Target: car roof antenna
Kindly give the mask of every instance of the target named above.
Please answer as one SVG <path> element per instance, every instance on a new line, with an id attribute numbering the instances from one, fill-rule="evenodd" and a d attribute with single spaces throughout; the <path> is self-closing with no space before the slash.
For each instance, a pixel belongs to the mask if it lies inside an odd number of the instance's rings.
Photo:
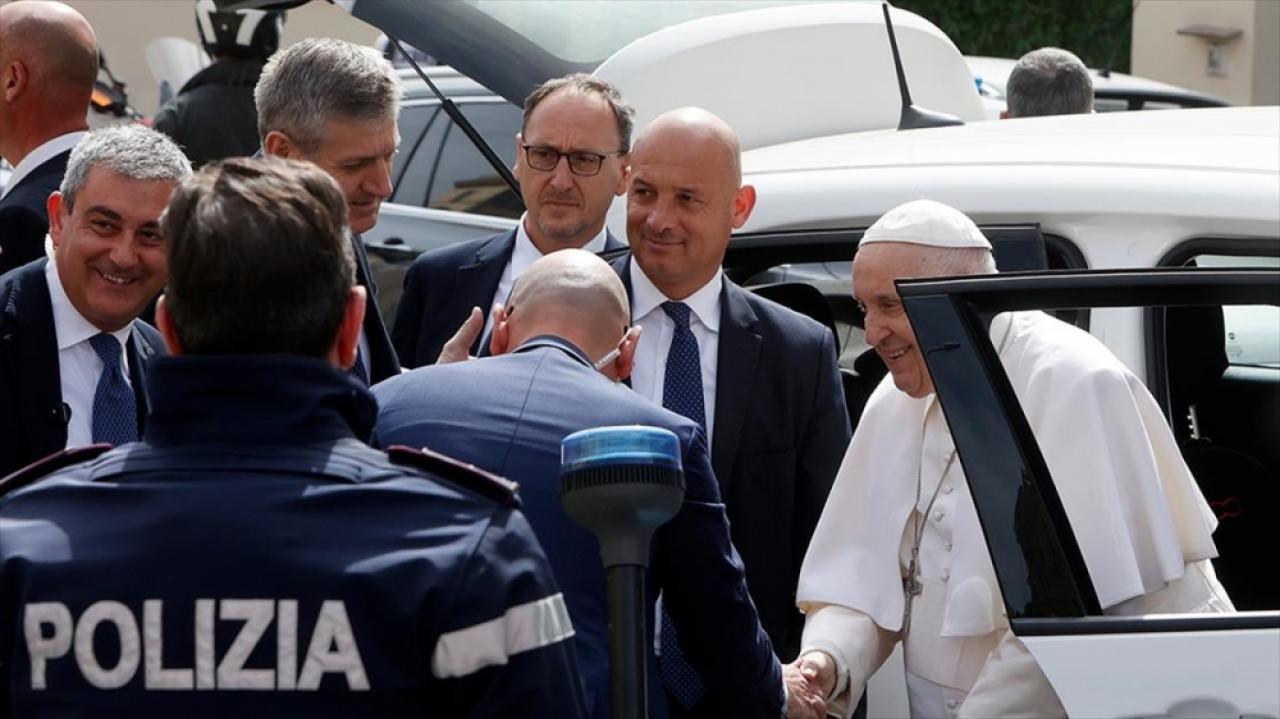
<path id="1" fill-rule="evenodd" d="M 956 116 L 922 108 L 912 103 L 903 65 L 890 15 L 890 2 L 884 0 L 882 7 L 900 91 L 902 109 L 898 129 L 902 130 L 959 125 L 964 125 L 963 121 Z"/>
<path id="2" fill-rule="evenodd" d="M 440 102 L 442 108 L 458 128 L 462 130 L 520 202 L 523 210 L 523 200 L 518 183 L 512 173 L 457 107 L 455 103 L 444 95 L 421 68 L 411 54 L 407 52 L 396 37 L 387 34 L 388 41 L 410 64 L 418 75 L 427 85 Z"/>

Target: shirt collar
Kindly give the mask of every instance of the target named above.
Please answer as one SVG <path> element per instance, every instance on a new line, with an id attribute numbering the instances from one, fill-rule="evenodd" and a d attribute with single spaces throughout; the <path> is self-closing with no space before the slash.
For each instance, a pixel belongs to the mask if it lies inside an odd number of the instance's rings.
<path id="1" fill-rule="evenodd" d="M 723 270 L 717 269 L 715 275 L 699 289 L 681 301 L 687 305 L 703 326 L 713 332 L 718 332 L 720 321 L 721 292 L 723 281 Z M 652 282 L 645 274 L 633 257 L 629 263 L 630 273 L 633 321 L 643 318 L 669 299 Z"/>
<path id="2" fill-rule="evenodd" d="M 32 171 L 47 161 L 60 154 L 75 147 L 88 133 L 84 131 L 78 131 L 59 136 L 45 142 L 35 148 L 22 159 L 14 169 L 0 196 L 1 199 Z"/>
<path id="3" fill-rule="evenodd" d="M 533 243 L 525 228 L 527 216 L 527 211 L 521 218 L 517 226 L 516 236 L 511 259 L 511 278 L 514 282 L 526 268 L 543 255 Z M 602 227 L 599 233 L 581 248 L 597 254 L 605 250 L 607 228 Z"/>
<path id="4" fill-rule="evenodd" d="M 55 334 L 59 351 L 65 350 L 103 332 L 85 319 L 71 303 L 60 278 L 54 258 L 49 258 L 46 264 L 45 275 L 50 297 L 54 323 Z M 131 331 L 132 322 L 119 330 L 110 333 L 125 347 Z"/>

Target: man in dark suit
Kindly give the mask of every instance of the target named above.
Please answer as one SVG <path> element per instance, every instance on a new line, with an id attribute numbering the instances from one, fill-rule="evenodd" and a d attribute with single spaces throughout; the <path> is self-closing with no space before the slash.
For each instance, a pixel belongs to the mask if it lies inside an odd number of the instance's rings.
<path id="1" fill-rule="evenodd" d="M 722 120 L 700 109 L 688 108 L 661 115 L 640 136 L 633 151 L 626 216 L 632 255 L 615 262 L 630 295 L 633 323 L 643 327 L 645 339 L 637 353 L 631 384 L 640 395 L 672 408 L 674 392 L 694 386 L 701 401 L 678 411 L 702 415 L 710 438 L 712 463 L 728 510 L 735 545 L 742 554 L 752 597 L 759 608 L 763 624 L 784 661 L 797 654 L 803 622 L 794 602 L 799 568 L 851 434 L 838 373 L 834 337 L 828 329 L 810 319 L 746 291 L 722 275 L 720 267 L 732 230 L 744 225 L 755 203 L 754 187 L 742 184 L 737 136 Z"/>
<path id="2" fill-rule="evenodd" d="M 21 2 L 0 6 L 0 155 L 15 168 L 0 196 L 0 275 L 44 255 L 44 239 L 49 228 L 48 197 L 60 184 L 71 148 L 82 139 L 88 128 L 86 115 L 98 67 L 96 40 L 91 26 L 76 10 L 57 2 Z"/>
<path id="3" fill-rule="evenodd" d="M 624 193 L 634 111 L 611 83 L 580 73 L 544 82 L 525 99 L 522 133 L 517 134 L 515 172 L 527 210 L 514 230 L 430 251 L 416 259 L 406 274 L 403 294 L 391 335 L 404 367 L 414 367 L 435 363 L 450 340 L 460 358 L 485 352 L 482 329 L 487 328 L 484 313 L 496 303 L 505 303 L 515 280 L 535 259 L 559 249 L 578 248 L 600 252 L 625 246 L 605 229 L 606 214 L 614 197 Z"/>
<path id="4" fill-rule="evenodd" d="M 137 124 L 91 132 L 73 151 L 60 190 L 49 197 L 53 260 L 41 258 L 0 276 L 0 476 L 64 448 L 102 442 L 120 444 L 138 438 L 148 404 L 143 372 L 151 359 L 164 351 L 157 331 L 135 318 L 163 287 L 167 278 L 165 245 L 157 224 L 174 187 L 191 172 L 189 161 L 167 137 Z"/>
<path id="5" fill-rule="evenodd" d="M 390 169 L 400 139 L 397 124 L 401 86 L 393 67 L 374 49 L 334 39 L 309 38 L 273 55 L 264 68 L 254 92 L 258 115 L 258 129 L 265 155 L 310 161 L 327 171 L 338 183 L 346 199 L 359 285 L 366 288 L 372 309 L 377 294 L 360 234 L 376 225 L 381 202 L 391 195 Z M 400 372 L 401 367 L 379 311 L 366 311 L 360 339 L 360 350 L 351 374 L 370 385 Z"/>
<path id="6" fill-rule="evenodd" d="M 375 433 L 380 443 L 425 446 L 520 482 L 525 512 L 548 555 L 568 605 L 592 717 L 607 717 L 609 704 L 606 581 L 595 536 L 569 519 L 559 502 L 560 441 L 575 430 L 608 425 L 643 424 L 671 429 L 680 439 L 687 488 L 682 508 L 670 522 L 659 529 L 653 538 L 648 607 L 659 589 L 681 633 L 687 655 L 704 676 L 708 700 L 719 716 L 778 718 L 784 705 L 776 658 L 746 591 L 742 565 L 730 540 L 724 509 L 708 459 L 703 432 L 698 424 L 643 400 L 618 383 L 628 375 L 640 333 L 629 327 L 626 295 L 617 276 L 603 261 L 588 252 L 570 249 L 538 259 L 522 274 L 506 307 L 496 310 L 490 357 L 417 369 L 373 388 L 381 407 Z M 651 717 L 668 716 L 660 682 L 649 682 Z M 650 647 L 651 676 L 656 676 L 656 660 Z"/>

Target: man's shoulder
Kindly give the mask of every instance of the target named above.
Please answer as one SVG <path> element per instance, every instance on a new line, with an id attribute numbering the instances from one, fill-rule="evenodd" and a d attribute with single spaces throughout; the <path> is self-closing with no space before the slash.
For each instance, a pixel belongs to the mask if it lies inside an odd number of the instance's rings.
<path id="1" fill-rule="evenodd" d="M 29 464 L 0 479 L 0 500 L 41 480 L 52 477 L 75 472 L 82 469 L 112 448 L 110 444 L 95 444 L 61 450 Z"/>
<path id="2" fill-rule="evenodd" d="M 25 300 L 24 294 L 32 289 L 37 288 L 45 283 L 44 272 L 47 261 L 42 258 L 14 268 L 0 275 L 0 316 L 4 313 L 6 306 L 11 302 L 19 302 Z"/>
<path id="3" fill-rule="evenodd" d="M 749 306 L 754 313 L 760 325 L 773 331 L 776 336 L 786 342 L 821 343 L 829 333 L 829 329 L 814 319 L 777 302 L 754 293 L 726 279 L 726 294 L 735 295 Z"/>
<path id="4" fill-rule="evenodd" d="M 478 257 L 500 253 L 504 244 L 514 244 L 514 230 L 508 230 L 496 234 L 464 241 L 432 249 L 424 253 L 413 262 L 413 267 L 421 271 L 453 270 L 466 265 L 475 263 Z"/>

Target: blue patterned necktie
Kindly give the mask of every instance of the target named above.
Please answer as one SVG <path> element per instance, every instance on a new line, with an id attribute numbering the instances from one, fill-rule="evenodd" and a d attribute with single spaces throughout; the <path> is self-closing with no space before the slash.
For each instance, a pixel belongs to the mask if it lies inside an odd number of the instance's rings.
<path id="1" fill-rule="evenodd" d="M 107 442 L 116 446 L 137 440 L 137 415 L 135 394 L 123 375 L 121 343 L 112 335 L 101 333 L 89 338 L 90 344 L 104 365 L 94 395 L 92 418 L 92 438 L 95 443 Z"/>
<path id="2" fill-rule="evenodd" d="M 698 423 L 705 430 L 705 407 L 698 344 L 689 326 L 690 309 L 685 303 L 668 301 L 660 306 L 674 322 L 675 328 L 668 354 L 665 372 L 662 403 L 664 407 Z M 687 709 L 693 706 L 703 694 L 704 686 L 695 669 L 690 665 L 680 649 L 675 627 L 660 600 L 661 625 L 660 640 L 661 647 L 660 666 L 664 687 Z"/>

